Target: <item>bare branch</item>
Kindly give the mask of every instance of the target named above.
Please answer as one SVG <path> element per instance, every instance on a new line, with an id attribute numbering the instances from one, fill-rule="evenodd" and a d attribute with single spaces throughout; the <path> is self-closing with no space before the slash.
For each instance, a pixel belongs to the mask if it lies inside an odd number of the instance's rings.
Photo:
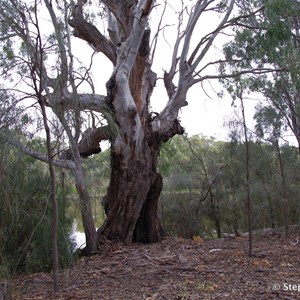
<path id="1" fill-rule="evenodd" d="M 167 1 L 166 0 L 163 2 L 165 2 L 162 14 L 161 14 L 159 23 L 155 34 L 150 47 L 152 50 L 151 49 L 151 54 L 149 59 L 151 63 L 151 65 L 155 54 L 155 53 L 157 45 L 159 33 L 161 30 L 161 26 L 163 18 L 165 14 L 167 5 Z"/>
<path id="2" fill-rule="evenodd" d="M 224 27 L 224 26 L 228 20 L 230 15 L 232 12 L 234 6 L 235 0 L 231 0 L 229 7 L 225 15 L 220 23 L 216 29 L 210 37 L 204 48 L 192 64 L 192 60 L 193 61 L 195 56 L 198 51 L 200 47 L 199 44 L 196 48 L 195 52 L 192 54 L 189 60 L 189 63 L 193 65 L 191 65 L 191 70 L 189 71 L 193 72 L 197 67 L 210 48 L 212 44 L 216 37 Z"/>
<path id="3" fill-rule="evenodd" d="M 179 22 L 177 28 L 177 36 L 174 47 L 172 57 L 171 66 L 169 72 L 165 72 L 164 75 L 164 83 L 170 100 L 172 96 L 173 96 L 176 89 L 176 87 L 174 83 L 173 82 L 174 77 L 176 73 L 176 69 L 179 59 L 180 61 L 180 56 L 178 53 L 180 44 L 185 35 L 185 32 L 181 32 L 182 18 L 184 9 L 183 6 L 183 2 L 182 4 L 182 9 L 180 13 L 178 18 Z"/>
<path id="4" fill-rule="evenodd" d="M 1 137 L 4 138 L 7 143 L 17 148 L 24 153 L 34 158 L 44 162 L 49 163 L 48 155 L 44 153 L 41 153 L 30 148 L 26 146 L 19 141 L 15 140 L 10 137 L 9 138 L 2 132 L 0 132 Z M 73 161 L 60 159 L 57 159 L 53 161 L 54 166 L 61 168 L 70 169 L 74 169 L 75 165 Z"/>
<path id="5" fill-rule="evenodd" d="M 189 19 L 186 29 L 185 33 L 185 37 L 183 47 L 181 54 L 180 65 L 182 68 L 188 59 L 187 57 L 190 49 L 190 44 L 194 29 L 201 15 L 209 4 L 213 2 L 213 0 L 206 0 L 204 1 L 197 1 L 196 5 L 194 7 Z"/>
<path id="6" fill-rule="evenodd" d="M 165 74 L 165 85 L 166 85 L 169 97 L 172 93 L 172 97 L 157 119 L 153 124 L 155 131 L 159 121 L 160 125 L 166 122 L 162 120 L 169 120 L 177 117 L 180 108 L 187 105 L 186 97 L 188 89 L 196 82 L 193 78 L 193 72 L 210 48 L 215 38 L 223 28 L 227 21 L 232 11 L 235 0 L 230 0 L 230 4 L 228 10 L 215 31 L 210 35 L 208 35 L 202 39 L 188 61 L 188 54 L 190 50 L 190 44 L 197 23 L 201 15 L 214 0 L 207 0 L 205 1 L 197 1 L 190 14 L 188 23 L 184 32 L 179 37 L 179 29 L 178 31 L 178 35 L 176 43 L 179 48 L 180 39 L 184 35 L 184 40 L 181 54 L 179 62 L 179 77 L 177 90 L 172 81 L 174 76 L 177 63 L 175 54 L 178 50 L 175 44 L 175 49 L 173 53 L 171 68 L 170 74 Z M 196 56 L 201 46 L 205 41 L 206 43 L 204 48 L 198 56 Z M 190 63 L 194 60 L 193 64 Z"/>
<path id="7" fill-rule="evenodd" d="M 237 77 L 241 75 L 248 74 L 254 74 L 258 75 L 263 74 L 274 72 L 281 72 L 286 70 L 282 68 L 277 69 L 271 68 L 254 68 L 256 69 L 247 70 L 235 71 L 237 72 L 226 74 L 206 75 L 192 80 L 190 84 L 191 84 L 191 86 L 202 81 L 212 79 L 233 78 Z"/>
<path id="8" fill-rule="evenodd" d="M 126 33 L 124 28 L 122 25 L 121 21 L 117 20 L 117 18 L 110 10 L 108 13 L 108 21 L 107 19 L 108 25 L 108 30 L 111 41 L 117 46 L 123 40 Z"/>
<path id="9" fill-rule="evenodd" d="M 63 89 L 67 90 L 68 74 L 66 66 L 68 65 L 68 61 L 66 53 L 65 44 L 63 36 L 63 31 L 58 21 L 54 11 L 52 5 L 49 1 L 50 0 L 44 0 L 45 3 L 50 15 L 54 28 L 56 37 L 58 44 L 59 53 L 60 55 L 61 73 L 60 77 L 59 84 L 61 84 Z"/>

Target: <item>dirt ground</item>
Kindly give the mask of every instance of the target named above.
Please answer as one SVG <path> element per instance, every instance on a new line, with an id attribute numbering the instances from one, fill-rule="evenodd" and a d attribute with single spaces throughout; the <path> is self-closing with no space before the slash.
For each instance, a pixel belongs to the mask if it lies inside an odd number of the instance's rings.
<path id="1" fill-rule="evenodd" d="M 102 254 L 91 257 L 80 258 L 74 267 L 60 271 L 59 277 L 60 283 L 60 292 L 55 295 L 52 291 L 52 279 L 51 274 L 41 273 L 15 277 L 10 284 L 11 288 L 12 299 L 32 300 L 43 299 L 111 299 L 115 300 L 148 299 L 247 299 L 300 299 L 300 229 L 295 228 L 288 239 L 281 233 L 267 230 L 255 235 L 253 243 L 253 257 L 248 257 L 248 237 L 227 237 L 222 239 L 205 241 L 198 237 L 191 240 L 170 237 L 160 243 L 145 245 L 135 244 L 128 246 L 117 244 L 106 244 Z"/>

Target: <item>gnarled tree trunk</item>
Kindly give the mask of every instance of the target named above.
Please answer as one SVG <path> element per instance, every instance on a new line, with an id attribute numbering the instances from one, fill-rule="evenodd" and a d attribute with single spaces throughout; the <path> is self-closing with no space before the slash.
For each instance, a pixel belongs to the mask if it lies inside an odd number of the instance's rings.
<path id="1" fill-rule="evenodd" d="M 127 152 L 120 153 L 115 150 L 113 145 L 111 151 L 111 163 L 112 171 L 110 184 L 106 195 L 103 202 L 107 218 L 102 226 L 98 231 L 98 236 L 100 240 L 104 237 L 108 239 L 114 239 L 125 243 L 129 243 L 133 241 L 138 242 L 148 243 L 160 241 L 163 237 L 163 231 L 157 213 L 158 201 L 163 185 L 161 176 L 157 171 L 157 160 L 161 144 L 163 140 L 153 133 L 151 133 L 149 124 L 146 124 L 142 129 L 149 132 L 145 136 L 139 150 L 134 144 L 130 146 L 131 142 L 129 140 L 129 157 Z M 183 128 L 176 122 L 176 126 L 173 126 L 174 133 L 183 133 Z"/>
<path id="2" fill-rule="evenodd" d="M 228 9 L 218 27 L 204 39 L 200 40 L 195 50 L 190 53 L 190 44 L 192 35 L 198 19 L 211 2 L 197 1 L 191 11 L 186 30 L 181 30 L 181 24 L 178 28 L 178 34 L 171 60 L 170 70 L 164 74 L 164 82 L 169 100 L 163 110 L 154 118 L 149 111 L 150 98 L 156 82 L 156 74 L 151 71 L 152 57 L 155 53 L 150 53 L 150 32 L 148 18 L 155 5 L 155 0 L 141 0 L 137 1 L 101 0 L 107 12 L 107 30 L 109 38 L 99 32 L 96 27 L 86 21 L 83 12 L 83 1 L 78 1 L 69 23 L 75 30 L 73 35 L 88 42 L 95 50 L 103 53 L 112 63 L 114 67 L 114 71 L 106 85 L 107 93 L 105 97 L 91 97 L 92 101 L 82 97 L 81 101 L 82 105 L 93 104 L 98 111 L 104 108 L 107 116 L 108 126 L 113 129 L 110 133 L 109 139 L 111 143 L 111 178 L 107 193 L 103 202 L 107 217 L 103 225 L 98 230 L 98 241 L 105 239 L 113 239 L 127 243 L 134 241 L 141 242 L 155 242 L 161 240 L 163 236 L 163 231 L 157 214 L 158 200 L 162 187 L 162 177 L 157 172 L 157 161 L 161 145 L 176 134 L 183 134 L 184 130 L 178 120 L 179 109 L 187 105 L 186 98 L 189 87 L 203 80 L 196 69 L 218 34 L 226 24 L 234 5 L 234 0 L 228 0 Z M 90 151 L 96 153 L 98 140 L 94 141 L 93 135 L 89 135 L 87 141 L 92 139 L 95 147 Z M 179 75 L 177 87 L 173 82 L 175 75 Z M 89 149 L 85 155 L 91 155 Z"/>
<path id="3" fill-rule="evenodd" d="M 161 176 L 157 171 L 157 162 L 161 145 L 174 135 L 183 133 L 183 129 L 177 120 L 173 120 L 169 130 L 163 134 L 154 131 L 151 124 L 154 119 L 149 111 L 148 104 L 156 78 L 155 74 L 147 66 L 147 55 L 144 54 L 149 42 L 149 32 L 145 32 L 138 54 L 129 79 L 126 83 L 123 91 L 116 79 L 112 78 L 107 86 L 111 110 L 115 112 L 115 119 L 118 129 L 118 133 L 111 141 L 111 178 L 107 193 L 103 201 L 104 206 L 107 217 L 103 225 L 98 231 L 98 239 L 113 239 L 127 243 L 134 241 L 146 243 L 160 241 L 163 237 L 163 230 L 160 223 L 157 212 L 158 201 L 163 185 Z M 123 110 L 121 106 L 126 101 L 130 102 L 132 98 L 134 104 L 131 108 Z M 128 100 L 123 100 L 127 87 L 130 92 L 127 94 Z M 118 102 L 121 97 L 122 102 Z"/>
<path id="4" fill-rule="evenodd" d="M 158 218 L 156 208 L 159 194 L 162 188 L 162 182 L 161 177 L 156 171 L 156 161 L 157 153 L 145 142 L 140 152 L 144 152 L 142 156 L 135 154 L 135 149 L 132 149 L 131 157 L 128 159 L 121 153 L 115 153 L 112 148 L 111 158 L 112 168 L 111 179 L 107 194 L 104 200 L 104 204 L 107 217 L 105 222 L 98 232 L 100 238 L 103 236 L 109 239 L 116 239 L 126 243 L 134 241 L 145 242 L 152 242 L 159 241 L 162 237 L 163 232 Z"/>

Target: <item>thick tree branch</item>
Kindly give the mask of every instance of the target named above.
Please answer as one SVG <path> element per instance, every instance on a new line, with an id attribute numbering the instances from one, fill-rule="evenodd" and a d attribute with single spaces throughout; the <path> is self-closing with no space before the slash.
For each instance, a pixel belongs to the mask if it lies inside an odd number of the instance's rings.
<path id="1" fill-rule="evenodd" d="M 93 129 L 89 129 L 84 132 L 83 135 L 82 139 L 79 141 L 78 145 L 78 149 L 81 157 L 86 158 L 91 155 L 96 154 L 101 152 L 101 149 L 99 143 L 104 140 L 108 140 L 110 137 L 110 131 L 109 126 L 105 126 L 99 128 Z M 67 159 L 69 160 L 73 160 L 73 155 L 71 150 L 70 149 L 66 151 L 65 151 L 61 154 L 61 158 Z"/>
<path id="2" fill-rule="evenodd" d="M 188 60 L 188 53 L 189 55 L 191 41 L 197 24 L 201 15 L 214 0 L 206 0 L 204 1 L 197 1 L 190 14 L 188 23 L 184 32 L 180 35 L 178 30 L 177 40 L 175 46 L 172 59 L 171 70 L 170 72 L 165 74 L 165 85 L 167 89 L 169 97 L 172 96 L 170 100 L 157 119 L 153 124 L 156 131 L 163 123 L 167 125 L 168 121 L 175 119 L 178 115 L 179 109 L 187 105 L 186 97 L 188 89 L 192 86 L 194 81 L 193 76 L 196 68 L 203 59 L 203 58 L 211 47 L 213 42 L 226 23 L 233 9 L 235 0 L 230 0 L 229 7 L 227 11 L 215 31 L 201 40 L 195 50 Z M 180 40 L 184 35 L 182 50 L 179 62 L 179 78 L 177 88 L 176 88 L 172 81 L 175 73 L 174 67 L 177 65 L 176 56 L 173 55 L 178 51 L 178 47 Z M 200 50 L 201 46 L 205 46 L 199 54 L 198 53 Z M 158 124 L 159 121 L 160 126 Z"/>
<path id="3" fill-rule="evenodd" d="M 70 93 L 63 95 L 58 99 L 50 94 L 49 101 L 47 96 L 45 96 L 47 105 L 55 108 L 60 112 L 68 110 L 77 110 L 81 111 L 86 110 L 90 110 L 98 112 L 103 112 L 106 108 L 106 96 L 102 95 L 92 94 L 77 94 L 75 99 L 73 94 Z"/>
<path id="4" fill-rule="evenodd" d="M 164 79 L 164 85 L 168 95 L 169 99 L 171 99 L 174 94 L 176 90 L 176 87 L 174 83 L 173 84 L 173 80 L 175 73 L 169 73 L 165 71 L 164 74 L 163 81 Z"/>
<path id="5" fill-rule="evenodd" d="M 176 88 L 175 84 L 173 82 L 174 77 L 177 71 L 177 66 L 179 59 L 180 61 L 180 56 L 178 53 L 181 42 L 185 35 L 185 31 L 181 33 L 181 28 L 183 20 L 183 13 L 184 9 L 182 6 L 182 10 L 180 14 L 179 14 L 177 30 L 177 36 L 173 50 L 171 65 L 170 69 L 167 73 L 167 71 L 164 72 L 164 83 L 169 99 L 171 99 L 175 92 Z"/>
<path id="6" fill-rule="evenodd" d="M 69 25 L 74 28 L 74 36 L 84 40 L 90 44 L 95 50 L 95 51 L 103 53 L 115 66 L 116 62 L 116 47 L 111 41 L 107 40 L 105 36 L 93 25 L 89 23 L 84 19 L 82 11 L 82 2 L 78 0 L 78 5 L 74 9 L 73 13 L 73 17 L 69 21 Z"/>
<path id="7" fill-rule="evenodd" d="M 145 6 L 144 5 L 142 16 L 148 16 L 150 13 L 152 8 L 153 0 L 147 0 Z"/>
<path id="8" fill-rule="evenodd" d="M 64 32 L 61 27 L 63 26 L 59 23 L 50 0 L 44 0 L 45 3 L 50 15 L 53 24 L 58 46 L 60 57 L 60 66 L 61 64 L 60 77 L 58 83 L 60 84 L 62 89 L 67 90 L 68 76 L 68 71 L 66 67 L 68 65 L 68 61 L 66 52 L 65 43 L 63 36 Z"/>
<path id="9" fill-rule="evenodd" d="M 215 0 L 206 0 L 204 1 L 197 1 L 193 10 L 191 13 L 188 23 L 186 27 L 183 48 L 181 53 L 180 66 L 184 66 L 185 63 L 188 59 L 188 53 L 190 49 L 190 45 L 194 30 L 197 23 L 201 15 L 204 11 L 207 6 Z"/>
<path id="10" fill-rule="evenodd" d="M 133 21 L 128 32 L 128 38 L 119 44 L 117 51 L 117 61 L 112 78 L 114 83 L 113 86 L 117 87 L 117 89 L 111 89 L 111 93 L 113 96 L 113 110 L 117 113 L 115 114 L 116 122 L 120 128 L 120 137 L 116 139 L 121 142 L 115 147 L 116 151 L 120 151 L 123 147 L 127 147 L 127 143 L 123 143 L 122 140 L 128 140 L 128 137 L 132 137 L 136 145 L 140 144 L 143 140 L 144 132 L 141 117 L 139 113 L 143 108 L 143 104 L 139 100 L 141 96 L 137 96 L 134 100 L 132 91 L 133 92 L 137 90 L 134 88 L 133 81 L 129 79 L 134 77 L 130 74 L 135 71 L 135 75 L 141 71 L 140 78 L 137 78 L 137 83 L 141 81 L 144 75 L 143 69 L 138 68 L 139 59 L 140 59 L 144 69 L 145 58 L 143 56 L 147 57 L 149 53 L 148 47 L 150 32 L 145 31 L 149 16 L 144 14 L 144 9 L 150 3 L 146 0 L 138 1 L 138 4 L 133 7 L 129 16 L 129 21 L 132 17 Z M 154 1 L 150 1 L 152 7 Z M 134 66 L 138 66 L 137 67 L 134 71 Z"/>

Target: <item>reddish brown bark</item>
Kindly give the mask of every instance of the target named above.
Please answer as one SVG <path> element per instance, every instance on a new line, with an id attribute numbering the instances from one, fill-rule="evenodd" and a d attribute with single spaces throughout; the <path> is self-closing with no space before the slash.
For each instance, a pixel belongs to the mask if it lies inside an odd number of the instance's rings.
<path id="1" fill-rule="evenodd" d="M 150 130 L 150 126 L 145 125 L 146 132 L 143 144 L 143 149 L 138 151 L 133 144 L 129 161 L 123 154 L 116 153 L 112 146 L 111 157 L 111 179 L 107 194 L 103 201 L 104 207 L 107 217 L 103 225 L 98 231 L 98 238 L 100 242 L 104 239 L 121 241 L 127 244 L 133 242 L 151 243 L 162 240 L 164 233 L 158 215 L 158 200 L 163 187 L 163 183 L 161 175 L 157 173 L 157 161 L 161 144 L 167 140 L 167 136 L 154 134 Z M 170 136 L 183 133 L 183 129 L 177 121 L 176 121 L 167 135 Z M 136 154 L 143 153 L 142 156 Z"/>
<path id="2" fill-rule="evenodd" d="M 156 171 L 157 145 L 150 147 L 144 142 L 144 153 L 142 157 L 135 156 L 135 151 L 133 146 L 132 151 L 132 158 L 129 160 L 121 154 L 116 154 L 112 148 L 111 160 L 112 168 L 111 179 L 107 194 L 104 200 L 104 207 L 107 215 L 107 219 L 103 225 L 98 231 L 98 236 L 100 240 L 104 237 L 107 239 L 114 239 L 128 244 L 134 241 L 139 242 L 155 242 L 161 240 L 163 236 L 163 231 L 161 227 L 157 213 L 157 203 L 162 187 L 162 178 Z"/>
<path id="3" fill-rule="evenodd" d="M 110 139 L 109 138 L 109 127 L 108 126 L 92 129 L 83 133 L 83 138 L 79 141 L 78 145 L 78 149 L 81 157 L 85 158 L 91 155 L 96 154 L 101 152 L 100 143 L 101 141 Z M 60 156 L 60 157 L 65 159 L 72 160 L 74 159 L 73 156 L 71 149 L 62 152 Z"/>
<path id="4" fill-rule="evenodd" d="M 141 211 L 140 216 L 136 224 L 134 234 L 134 241 L 139 242 L 146 243 L 157 242 L 161 240 L 164 235 L 164 232 L 157 214 L 158 210 L 158 200 L 163 187 L 163 183 L 161 175 L 157 173 L 153 173 L 154 180 L 152 185 L 147 195 L 146 200 L 143 206 Z"/>

